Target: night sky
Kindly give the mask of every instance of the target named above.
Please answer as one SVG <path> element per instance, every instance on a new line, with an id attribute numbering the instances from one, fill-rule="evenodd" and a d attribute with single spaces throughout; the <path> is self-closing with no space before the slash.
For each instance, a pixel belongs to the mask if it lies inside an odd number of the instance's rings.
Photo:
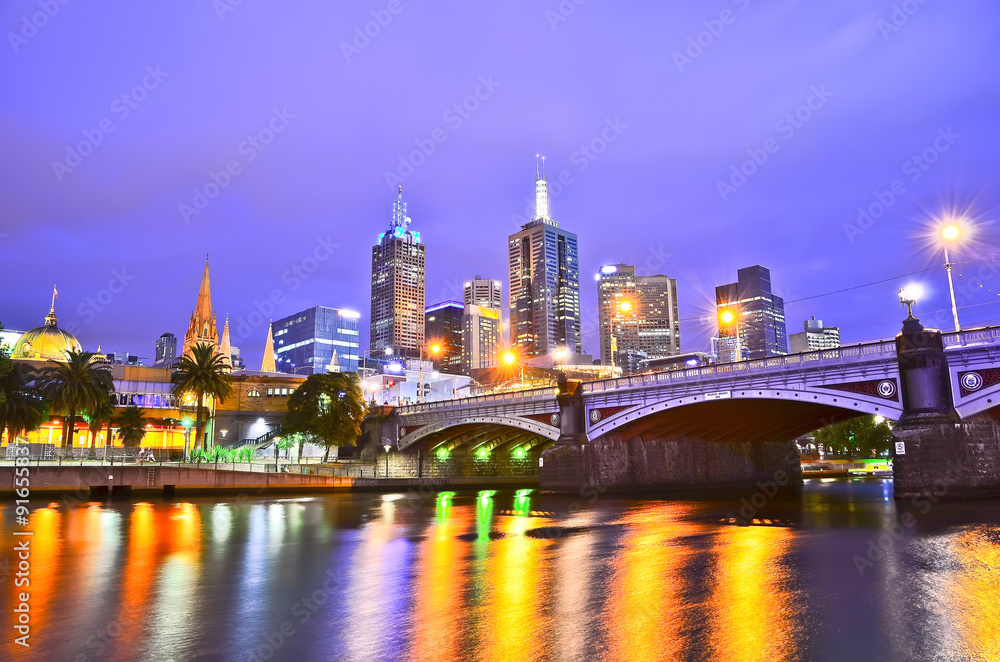
<path id="1" fill-rule="evenodd" d="M 364 1 L 69 2 L 17 0 L 0 4 L 4 43 L 0 48 L 0 322 L 21 331 L 42 324 L 56 282 L 60 325 L 75 332 L 85 348 L 152 356 L 155 339 L 165 331 L 184 336 L 207 252 L 210 256 L 214 303 L 221 325 L 228 312 L 249 368 L 258 368 L 266 329 L 252 322 L 323 304 L 362 312 L 362 347 L 367 348 L 371 245 L 388 224 L 397 183 L 402 182 L 412 221 L 427 245 L 427 303 L 461 298 L 461 282 L 479 273 L 506 281 L 506 236 L 517 228 L 532 194 L 536 153 L 546 154 L 552 188 L 551 215 L 580 238 L 584 348 L 597 354 L 595 274 L 602 264 L 624 262 L 678 279 L 683 349 L 707 350 L 715 285 L 735 280 L 737 268 L 760 263 L 771 269 L 775 291 L 786 298 L 789 334 L 811 315 L 841 327 L 845 342 L 893 336 L 904 314 L 895 293 L 906 281 L 921 281 L 928 293 L 916 310 L 932 326 L 950 325 L 943 255 L 926 241 L 929 225 L 944 213 L 961 213 L 978 227 L 952 259 L 981 261 L 994 255 L 1000 199 L 1000 6 L 990 1 L 810 1 L 612 2 L 605 0 L 470 2 Z M 955 267 L 963 326 L 1000 322 L 1000 273 L 986 262 Z M 880 210 L 880 216 L 859 220 L 858 207 Z M 879 284 L 818 298 L 810 297 L 883 280 Z"/>

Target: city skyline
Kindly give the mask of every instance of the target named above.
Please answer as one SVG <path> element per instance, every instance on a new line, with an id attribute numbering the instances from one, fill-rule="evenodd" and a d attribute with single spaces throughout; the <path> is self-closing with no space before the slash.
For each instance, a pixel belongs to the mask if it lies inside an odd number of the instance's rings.
<path id="1" fill-rule="evenodd" d="M 717 16 L 696 7 L 585 8 L 554 22 L 543 8 L 524 3 L 453 18 L 444 33 L 435 10 L 409 8 L 378 38 L 348 60 L 341 48 L 378 7 L 308 7 L 309 23 L 279 9 L 244 6 L 220 19 L 211 8 L 161 7 L 152 15 L 96 9 L 87 16 L 64 12 L 0 63 L 0 69 L 24 98 L 2 100 L 8 153 L 0 183 L 6 214 L 0 233 L 0 255 L 15 287 L 0 290 L 0 322 L 21 331 L 38 326 L 52 282 L 60 283 L 60 321 L 87 347 L 152 356 L 155 340 L 166 331 L 182 337 L 204 253 L 211 253 L 220 324 L 229 313 L 233 345 L 243 348 L 247 366 L 259 365 L 266 322 L 318 304 L 367 312 L 370 240 L 383 224 L 385 201 L 402 179 L 429 243 L 427 301 L 460 299 L 462 280 L 472 273 L 504 279 L 506 256 L 496 248 L 527 217 L 526 172 L 534 153 L 547 153 L 558 214 L 579 234 L 583 351 L 598 355 L 596 303 L 590 279 L 602 264 L 624 263 L 677 278 L 684 351 L 708 348 L 714 289 L 746 264 L 767 264 L 794 323 L 812 317 L 836 321 L 848 343 L 892 334 L 902 314 L 894 295 L 906 277 L 820 299 L 803 299 L 936 266 L 919 276 L 928 292 L 916 310 L 931 326 L 949 327 L 943 254 L 925 247 L 926 222 L 952 207 L 989 223 L 997 216 L 994 84 L 979 62 L 996 60 L 998 45 L 987 37 L 1000 20 L 1000 10 L 982 1 L 959 13 L 928 4 L 899 29 L 887 30 L 892 2 L 813 10 L 733 5 L 736 22 L 698 48 L 698 37 Z M 984 288 L 956 272 L 963 326 L 996 321 L 996 269 L 987 267 Z M 79 76 L 61 72 L 74 44 L 112 29 L 129 51 L 87 51 Z M 255 35 L 266 26 L 287 47 L 296 67 L 268 69 Z M 980 237 L 953 256 L 956 261 L 990 258 L 997 228 L 981 224 Z M 425 44 L 463 34 L 466 57 L 443 59 Z M 0 18 L 14 27 L 34 5 L 13 3 L 0 10 Z M 192 24 L 206 36 L 189 55 L 175 46 Z M 89 151 L 77 149 L 106 117 L 113 126 Z M 514 38 L 538 45 L 530 54 L 498 49 Z M 181 205 L 195 207 L 197 190 L 214 194 L 197 214 L 182 214 Z M 599 35 L 612 39 L 609 51 L 595 61 L 591 47 Z M 808 43 L 805 63 L 782 55 Z M 60 257 L 38 267 L 41 248 Z M 417 71 L 440 70 L 430 87 Z M 941 31 L 966 36 L 959 44 L 940 37 Z M 630 32 L 606 30 L 626 20 Z M 541 98 L 559 112 L 539 112 Z M 80 249 L 101 240 L 102 251 Z"/>

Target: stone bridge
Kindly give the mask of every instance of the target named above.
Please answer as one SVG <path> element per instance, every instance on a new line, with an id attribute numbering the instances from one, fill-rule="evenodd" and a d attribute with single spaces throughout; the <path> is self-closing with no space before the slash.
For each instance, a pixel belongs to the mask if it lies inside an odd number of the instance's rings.
<path id="1" fill-rule="evenodd" d="M 396 407 L 372 435 L 391 447 L 395 470 L 406 475 L 524 475 L 539 471 L 543 488 L 575 491 L 588 483 L 618 488 L 736 487 L 767 481 L 802 481 L 793 438 L 836 421 L 862 414 L 879 415 L 897 422 L 897 495 L 919 492 L 939 478 L 940 462 L 975 464 L 970 486 L 952 485 L 952 494 L 1000 489 L 1000 449 L 994 420 L 1000 412 L 1000 326 L 947 334 L 925 329 L 911 317 L 897 338 L 822 351 L 599 381 L 563 383 L 558 387 Z M 932 451 L 922 442 L 931 432 L 945 434 Z M 910 474 L 922 476 L 908 483 Z"/>

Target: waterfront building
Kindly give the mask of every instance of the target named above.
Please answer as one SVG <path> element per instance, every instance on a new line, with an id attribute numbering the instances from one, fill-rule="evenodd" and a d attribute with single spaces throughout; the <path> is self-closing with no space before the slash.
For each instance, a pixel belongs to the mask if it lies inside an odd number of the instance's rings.
<path id="1" fill-rule="evenodd" d="M 320 306 L 316 306 L 274 321 L 270 325 L 275 355 L 275 366 L 281 372 L 306 375 L 334 372 L 357 372 L 360 358 L 360 314 L 351 310 Z"/>
<path id="2" fill-rule="evenodd" d="M 508 237 L 510 344 L 523 358 L 550 354 L 560 347 L 575 355 L 580 352 L 580 318 L 578 244 L 577 235 L 563 229 L 549 214 L 548 186 L 543 160 L 536 162 L 534 219 Z"/>
<path id="3" fill-rule="evenodd" d="M 425 348 L 424 356 L 432 361 L 435 370 L 448 374 L 461 374 L 463 370 L 463 321 L 464 305 L 455 301 L 446 301 L 425 308 L 425 334 L 428 347 L 438 346 L 441 350 L 436 354 Z"/>
<path id="4" fill-rule="evenodd" d="M 805 321 L 801 324 L 805 330 L 800 333 L 794 333 L 788 337 L 788 349 L 793 354 L 799 354 L 803 352 L 813 352 L 823 349 L 832 349 L 840 346 L 840 326 L 823 326 L 823 320 L 819 320 L 814 317 Z"/>
<path id="5" fill-rule="evenodd" d="M 639 371 L 641 361 L 671 356 L 680 353 L 680 334 L 676 280 L 664 275 L 637 276 L 633 265 L 618 264 L 602 266 L 598 275 L 598 304 L 601 352 L 601 362 L 606 365 L 621 365 L 627 373 Z"/>
<path id="6" fill-rule="evenodd" d="M 371 355 L 382 355 L 388 347 L 397 357 L 418 357 L 425 341 L 424 313 L 425 307 L 425 247 L 418 232 L 410 229 L 411 220 L 407 213 L 400 186 L 393 207 L 392 219 L 388 230 L 379 234 L 377 243 L 372 250 L 370 341 Z"/>
<path id="7" fill-rule="evenodd" d="M 783 298 L 772 293 L 769 269 L 758 265 L 738 270 L 738 282 L 716 287 L 716 299 L 719 322 L 719 339 L 739 336 L 740 342 L 731 344 L 725 351 L 732 360 L 736 360 L 734 354 L 738 352 L 740 360 L 757 359 L 788 354 Z M 718 361 L 727 362 L 721 352 Z"/>
<path id="8" fill-rule="evenodd" d="M 74 335 L 58 327 L 55 304 L 58 294 L 54 286 L 50 309 L 49 313 L 45 316 L 43 325 L 30 330 L 22 334 L 13 345 L 11 352 L 11 358 L 20 360 L 63 361 L 67 360 L 69 351 L 82 351 L 82 347 Z"/>

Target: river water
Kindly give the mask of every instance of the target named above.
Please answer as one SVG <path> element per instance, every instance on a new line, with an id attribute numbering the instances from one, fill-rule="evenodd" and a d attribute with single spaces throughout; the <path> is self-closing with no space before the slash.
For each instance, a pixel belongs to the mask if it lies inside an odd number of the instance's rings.
<path id="1" fill-rule="evenodd" d="M 800 492 L 774 496 L 763 493 L 691 495 L 669 499 L 624 499 L 591 491 L 572 497 L 520 492 L 349 494 L 322 497 L 189 499 L 48 505 L 31 513 L 30 649 L 14 644 L 15 564 L 13 507 L 6 505 L 0 516 L 5 634 L 3 659 L 67 661 L 313 660 L 1000 660 L 1000 501 L 894 503 L 888 479 L 810 479 Z"/>

